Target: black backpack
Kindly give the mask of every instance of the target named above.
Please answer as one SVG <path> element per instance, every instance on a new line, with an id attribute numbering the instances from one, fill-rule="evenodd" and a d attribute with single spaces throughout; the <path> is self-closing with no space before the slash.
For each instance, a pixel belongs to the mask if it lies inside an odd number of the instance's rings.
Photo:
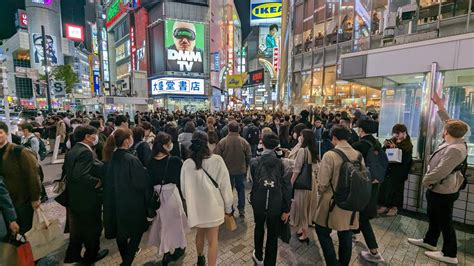
<path id="1" fill-rule="evenodd" d="M 138 147 L 143 143 L 145 142 L 143 141 L 141 141 L 137 143 L 132 146 L 129 150 L 130 153 L 136 156 L 138 156 L 137 151 Z"/>
<path id="2" fill-rule="evenodd" d="M 372 181 L 370 173 L 366 167 L 362 165 L 362 156 L 360 153 L 356 161 L 350 161 L 346 155 L 341 150 L 333 149 L 333 151 L 340 156 L 343 160 L 341 167 L 337 185 L 335 190 L 331 182 L 331 188 L 333 192 L 333 202 L 330 208 L 330 212 L 336 205 L 341 209 L 354 212 L 351 219 L 351 226 L 355 217 L 355 213 L 363 210 L 369 202 L 371 197 Z"/>
<path id="3" fill-rule="evenodd" d="M 47 152 L 45 144 L 43 140 L 39 138 L 37 138 L 39 143 L 39 149 L 38 153 L 40 158 L 40 161 L 42 161 L 46 158 L 47 154 Z M 29 138 L 27 142 L 22 146 L 24 146 L 31 149 L 31 138 Z M 35 137 L 34 135 L 33 137 Z"/>
<path id="4" fill-rule="evenodd" d="M 386 153 L 382 150 L 381 146 L 376 146 L 371 142 L 365 139 L 360 141 L 367 144 L 370 146 L 370 147 L 364 159 L 366 168 L 369 170 L 372 180 L 376 179 L 381 183 L 384 181 L 387 171 L 389 165 L 389 161 Z"/>
<path id="5" fill-rule="evenodd" d="M 266 154 L 261 156 L 258 160 L 255 171 L 253 174 L 253 184 L 250 196 L 250 202 L 255 212 L 259 213 L 263 213 L 269 216 L 281 215 L 282 211 L 282 192 L 280 180 L 284 175 L 283 165 L 280 159 L 270 154 Z"/>
<path id="6" fill-rule="evenodd" d="M 260 140 L 260 134 L 259 129 L 255 126 L 250 126 L 248 129 L 247 134 L 245 137 L 245 138 L 251 146 L 252 145 L 258 145 Z"/>

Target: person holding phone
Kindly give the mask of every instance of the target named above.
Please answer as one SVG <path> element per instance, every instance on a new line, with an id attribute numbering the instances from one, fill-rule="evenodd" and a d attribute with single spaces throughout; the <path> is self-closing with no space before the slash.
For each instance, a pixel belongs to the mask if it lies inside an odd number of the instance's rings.
<path id="1" fill-rule="evenodd" d="M 390 163 L 385 181 L 382 183 L 379 194 L 379 205 L 378 214 L 384 214 L 387 216 L 396 216 L 398 212 L 398 209 L 401 209 L 403 205 L 404 187 L 405 181 L 407 180 L 412 161 L 413 146 L 406 126 L 402 124 L 396 124 L 392 129 L 392 133 L 393 137 L 384 141 L 384 149 L 397 148 L 402 151 L 402 159 L 401 163 Z"/>

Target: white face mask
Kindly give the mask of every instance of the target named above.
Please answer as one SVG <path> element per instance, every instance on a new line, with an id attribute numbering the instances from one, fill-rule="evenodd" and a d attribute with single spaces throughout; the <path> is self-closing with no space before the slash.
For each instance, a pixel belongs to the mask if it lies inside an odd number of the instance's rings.
<path id="1" fill-rule="evenodd" d="M 293 139 L 297 139 L 298 137 L 297 138 L 297 133 L 293 133 Z"/>
<path id="2" fill-rule="evenodd" d="M 298 139 L 299 144 L 300 143 L 303 143 L 303 138 L 301 135 Z"/>
<path id="3" fill-rule="evenodd" d="M 168 146 L 164 146 L 164 149 L 168 151 L 169 152 L 171 152 L 173 149 L 173 143 L 170 143 L 172 144 Z"/>

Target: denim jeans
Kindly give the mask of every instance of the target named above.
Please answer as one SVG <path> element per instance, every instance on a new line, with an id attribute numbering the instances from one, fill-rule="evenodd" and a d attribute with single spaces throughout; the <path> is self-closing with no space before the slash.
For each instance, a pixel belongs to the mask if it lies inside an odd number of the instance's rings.
<path id="1" fill-rule="evenodd" d="M 342 265 L 344 266 L 349 265 L 351 257 L 352 249 L 352 231 L 337 231 L 339 242 L 339 250 L 338 254 L 339 256 L 339 260 L 337 259 L 331 236 L 330 236 L 332 229 L 318 225 L 316 225 L 316 231 L 324 256 L 326 264 L 327 265 L 335 266 Z"/>
<path id="2" fill-rule="evenodd" d="M 239 212 L 244 211 L 245 207 L 245 186 L 244 182 L 245 180 L 246 174 L 241 174 L 237 175 L 230 175 L 231 183 L 231 184 L 233 188 L 235 187 L 237 191 L 238 197 L 238 207 Z"/>

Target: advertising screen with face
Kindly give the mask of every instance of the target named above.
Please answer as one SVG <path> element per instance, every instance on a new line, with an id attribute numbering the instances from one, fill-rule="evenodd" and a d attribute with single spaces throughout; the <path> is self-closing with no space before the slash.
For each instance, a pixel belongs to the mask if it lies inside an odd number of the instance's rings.
<path id="1" fill-rule="evenodd" d="M 50 64 L 54 65 L 58 64 L 56 37 L 49 35 L 45 35 L 46 43 L 46 54 L 48 58 Z M 43 40 L 42 35 L 38 33 L 33 33 L 32 36 L 33 40 L 34 62 L 38 64 L 42 62 L 44 56 L 43 47 Z"/>
<path id="2" fill-rule="evenodd" d="M 204 37 L 205 33 L 204 24 L 200 23 L 187 22 L 171 20 L 167 20 L 165 24 L 165 43 L 167 59 L 167 71 L 169 71 L 203 73 L 204 71 L 203 63 L 204 59 Z"/>
<path id="3" fill-rule="evenodd" d="M 280 24 L 272 24 L 268 26 L 260 26 L 259 31 L 259 53 L 263 55 L 264 55 L 265 58 L 273 58 L 274 48 L 278 48 L 279 46 L 280 34 Z"/>

